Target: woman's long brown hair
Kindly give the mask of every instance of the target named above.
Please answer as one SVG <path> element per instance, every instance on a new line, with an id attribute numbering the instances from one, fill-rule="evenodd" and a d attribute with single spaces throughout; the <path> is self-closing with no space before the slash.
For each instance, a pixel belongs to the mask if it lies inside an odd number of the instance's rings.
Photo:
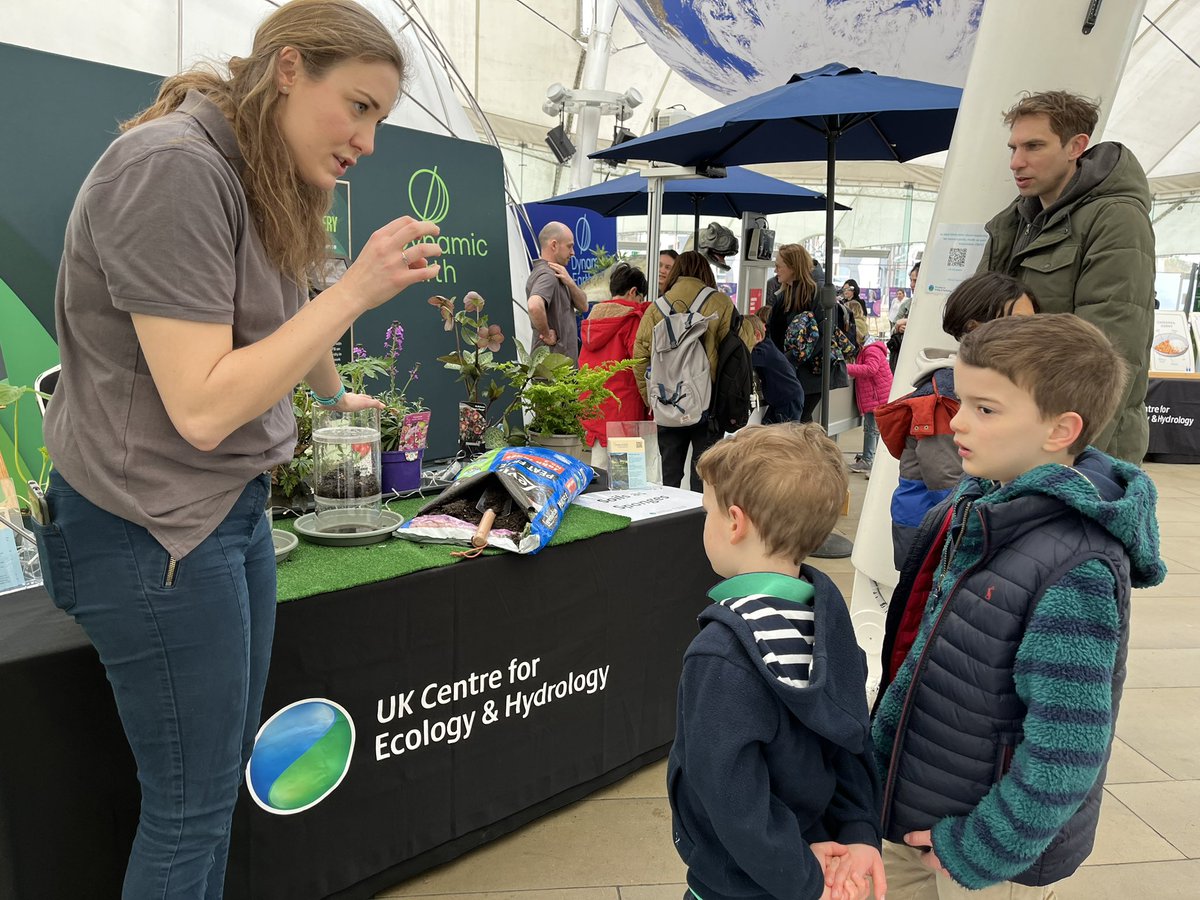
<path id="1" fill-rule="evenodd" d="M 278 53 L 288 46 L 300 52 L 306 76 L 319 80 L 340 63 L 354 60 L 391 63 L 404 81 L 406 67 L 401 50 L 383 23 L 354 0 L 293 0 L 270 14 L 257 30 L 250 56 L 229 59 L 227 76 L 204 65 L 165 79 L 154 104 L 120 125 L 123 131 L 171 113 L 181 104 L 189 90 L 197 90 L 218 106 L 231 123 L 244 161 L 242 181 L 258 232 L 269 258 L 300 285 L 306 284 L 309 271 L 323 263 L 328 245 L 323 219 L 331 204 L 332 193 L 302 182 L 275 120 L 280 96 L 276 80 Z"/>

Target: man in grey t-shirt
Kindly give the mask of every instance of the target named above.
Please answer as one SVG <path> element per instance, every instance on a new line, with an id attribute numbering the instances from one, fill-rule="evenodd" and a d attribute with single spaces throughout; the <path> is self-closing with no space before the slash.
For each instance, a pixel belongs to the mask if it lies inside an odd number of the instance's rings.
<path id="1" fill-rule="evenodd" d="M 540 256 L 533 263 L 526 286 L 527 306 L 534 334 L 533 349 L 544 344 L 577 362 L 579 350 L 575 313 L 587 311 L 587 294 L 574 282 L 565 266 L 574 254 L 574 238 L 570 229 L 561 222 L 550 222 L 539 233 Z"/>

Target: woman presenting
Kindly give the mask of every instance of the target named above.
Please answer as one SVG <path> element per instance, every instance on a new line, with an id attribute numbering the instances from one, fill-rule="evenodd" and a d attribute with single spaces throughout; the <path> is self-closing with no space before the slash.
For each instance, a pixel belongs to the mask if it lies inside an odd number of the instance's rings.
<path id="1" fill-rule="evenodd" d="M 323 220 L 337 178 L 373 151 L 375 131 L 397 101 L 405 67 L 395 40 L 379 20 L 351 0 L 295 0 L 272 13 L 258 29 L 250 56 L 230 59 L 227 74 L 198 69 L 166 79 L 154 104 L 128 123 L 86 177 L 68 221 L 55 301 L 62 370 L 46 420 L 45 439 L 55 466 L 47 496 L 51 522 L 38 528 L 45 583 L 55 603 L 76 618 L 100 653 L 137 766 L 143 805 L 123 888 L 125 898 L 221 897 L 238 784 L 257 730 L 272 641 L 276 594 L 273 546 L 265 510 L 271 467 L 290 458 L 296 441 L 290 394 L 304 380 L 319 404 L 343 411 L 381 405 L 368 396 L 345 393 L 329 348 L 361 313 L 438 274 L 436 243 L 413 243 L 438 231 L 433 224 L 401 217 L 374 233 L 341 281 L 306 303 L 308 274 L 323 262 L 326 241 Z"/>

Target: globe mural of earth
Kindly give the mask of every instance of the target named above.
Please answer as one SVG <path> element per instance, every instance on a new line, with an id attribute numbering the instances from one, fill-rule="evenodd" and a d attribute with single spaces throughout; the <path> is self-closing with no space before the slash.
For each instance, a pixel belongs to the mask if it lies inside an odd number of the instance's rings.
<path id="1" fill-rule="evenodd" d="M 757 94 L 787 82 L 792 75 L 836 62 L 884 74 L 959 86 L 964 83 L 984 0 L 617 0 L 643 41 L 674 71 L 712 97 L 727 102 Z"/>

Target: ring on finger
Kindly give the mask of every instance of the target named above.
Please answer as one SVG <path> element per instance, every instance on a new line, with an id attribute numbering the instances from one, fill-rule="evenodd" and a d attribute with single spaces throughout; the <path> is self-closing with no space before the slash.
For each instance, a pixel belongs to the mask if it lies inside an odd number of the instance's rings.
<path id="1" fill-rule="evenodd" d="M 411 265 L 411 263 L 406 252 L 402 250 L 401 255 L 403 261 L 406 267 Z"/>

